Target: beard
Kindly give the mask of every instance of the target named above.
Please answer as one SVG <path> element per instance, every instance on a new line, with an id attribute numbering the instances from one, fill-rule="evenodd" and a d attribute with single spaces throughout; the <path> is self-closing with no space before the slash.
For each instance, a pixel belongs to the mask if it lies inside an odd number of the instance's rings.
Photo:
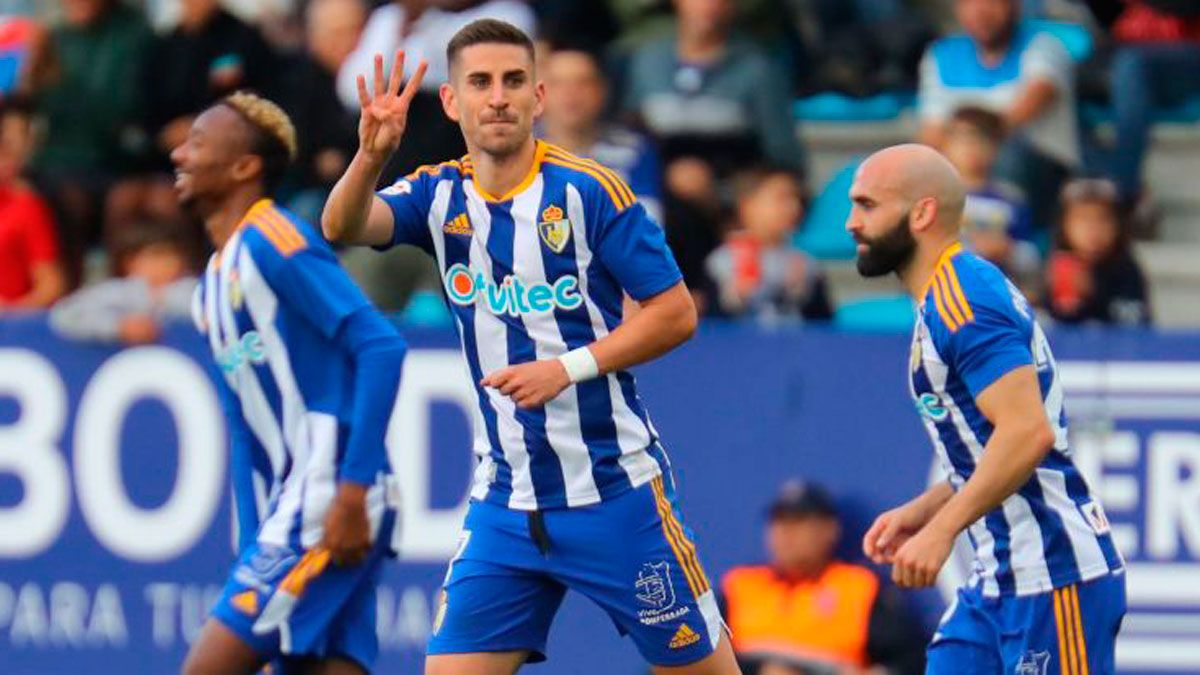
<path id="1" fill-rule="evenodd" d="M 914 256 L 917 244 L 909 228 L 909 218 L 907 213 L 892 229 L 873 240 L 863 238 L 862 243 L 866 244 L 867 250 L 856 257 L 856 268 L 863 277 L 877 277 L 896 272 L 907 266 Z"/>

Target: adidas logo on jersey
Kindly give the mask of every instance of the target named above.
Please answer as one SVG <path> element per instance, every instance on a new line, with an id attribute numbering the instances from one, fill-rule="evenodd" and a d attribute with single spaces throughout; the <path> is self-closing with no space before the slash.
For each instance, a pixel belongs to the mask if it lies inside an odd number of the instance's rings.
<path id="1" fill-rule="evenodd" d="M 443 226 L 443 231 L 448 234 L 467 236 L 473 235 L 473 229 L 468 218 L 467 214 L 463 213 L 447 222 Z"/>
<path id="2" fill-rule="evenodd" d="M 692 629 L 687 623 L 683 623 L 673 636 L 669 644 L 670 649 L 681 649 L 700 641 L 700 635 Z"/>

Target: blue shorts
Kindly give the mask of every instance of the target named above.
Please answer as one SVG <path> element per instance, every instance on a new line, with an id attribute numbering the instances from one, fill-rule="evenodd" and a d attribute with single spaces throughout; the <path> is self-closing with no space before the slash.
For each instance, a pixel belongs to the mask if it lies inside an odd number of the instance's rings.
<path id="1" fill-rule="evenodd" d="M 1115 641 L 1126 607 L 1125 576 L 1116 574 L 1034 595 L 984 598 L 977 587 L 960 589 L 954 603 L 947 611 L 928 649 L 927 675 L 993 675 L 999 673 L 1022 675 L 1110 675 L 1115 673 L 1114 656 Z"/>
<path id="2" fill-rule="evenodd" d="M 658 479 L 600 504 L 528 513 L 478 501 L 471 502 L 456 557 L 450 562 L 427 654 L 530 651 L 530 662 L 543 661 L 550 624 L 568 588 L 583 594 L 607 612 L 620 632 L 631 636 L 642 656 L 653 665 L 676 666 L 697 662 L 714 652 L 723 628 L 715 597 L 697 556 L 691 532 L 683 525 L 670 480 Z"/>
<path id="3" fill-rule="evenodd" d="M 239 558 L 211 614 L 266 660 L 276 666 L 271 672 L 287 672 L 287 662 L 293 658 L 326 658 L 337 657 L 354 661 L 369 671 L 378 653 L 376 626 L 376 585 L 383 561 L 389 556 L 388 542 L 377 542 L 365 562 L 352 566 L 339 566 L 327 561 L 327 555 L 314 549 L 302 550 L 256 543 L 248 547 Z M 389 512 L 384 521 L 395 517 Z"/>

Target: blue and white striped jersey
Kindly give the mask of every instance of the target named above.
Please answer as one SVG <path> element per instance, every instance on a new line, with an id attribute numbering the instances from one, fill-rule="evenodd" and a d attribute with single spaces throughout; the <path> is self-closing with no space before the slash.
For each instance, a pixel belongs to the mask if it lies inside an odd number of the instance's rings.
<path id="1" fill-rule="evenodd" d="M 1021 366 L 1035 364 L 1046 414 L 1055 434 L 1055 444 L 1033 476 L 1000 506 L 967 528 L 976 556 L 972 585 L 981 582 L 985 596 L 1036 594 L 1123 570 L 1123 561 L 1112 540 L 1104 511 L 1071 459 L 1062 386 L 1050 347 L 1026 300 L 995 266 L 954 244 L 942 256 L 918 310 L 910 366 L 912 395 L 951 483 L 956 490 L 970 478 L 994 428 L 976 406 L 975 397 L 1002 376 Z"/>
<path id="2" fill-rule="evenodd" d="M 327 242 L 308 225 L 265 199 L 252 206 L 224 247 L 212 256 L 194 297 L 193 315 L 198 328 L 207 338 L 226 386 L 222 388 L 230 426 L 232 453 L 231 467 L 241 550 L 250 542 L 307 549 L 322 540 L 324 519 L 337 489 L 340 465 L 346 451 L 354 405 L 354 370 L 352 357 L 338 341 L 338 331 L 348 317 L 371 304 L 339 265 Z M 366 495 L 373 538 L 386 537 L 396 549 L 399 531 L 378 532 L 386 507 L 399 505 L 387 462 Z"/>
<path id="3" fill-rule="evenodd" d="M 508 194 L 492 197 L 475 184 L 470 157 L 420 169 L 379 193 L 395 215 L 393 243 L 417 245 L 435 256 L 478 400 L 473 447 L 479 458 L 472 497 L 514 509 L 527 510 L 590 505 L 652 480 L 666 468 L 666 459 L 629 373 L 617 372 L 572 386 L 541 408 L 520 411 L 510 399 L 478 384 L 485 375 L 510 365 L 556 357 L 604 337 L 621 323 L 623 291 L 641 301 L 679 284 L 681 275 L 659 225 L 649 218 L 626 184 L 611 170 L 538 140 L 534 164 L 526 178 Z"/>

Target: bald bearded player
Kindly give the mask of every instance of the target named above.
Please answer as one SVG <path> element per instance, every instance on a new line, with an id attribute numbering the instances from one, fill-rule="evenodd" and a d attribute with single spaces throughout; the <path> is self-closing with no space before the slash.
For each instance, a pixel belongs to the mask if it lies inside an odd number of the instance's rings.
<path id="1" fill-rule="evenodd" d="M 850 191 L 853 207 L 846 227 L 857 242 L 857 269 L 867 278 L 895 273 L 915 300 L 917 315 L 909 367 L 911 393 L 947 477 L 910 501 L 879 516 L 864 537 L 863 550 L 877 564 L 891 564 L 894 582 L 905 588 L 932 586 L 957 537 L 965 529 L 975 551 L 974 572 L 945 614 L 929 647 L 927 673 L 956 675 L 1010 673 L 1082 675 L 1114 672 L 1114 643 L 1126 608 L 1124 563 L 1113 542 L 1105 513 L 1071 458 L 1060 376 L 1050 347 L 1025 298 L 996 267 L 962 248 L 958 236 L 965 197 L 961 179 L 946 159 L 926 145 L 900 145 L 880 151 L 861 164 Z"/>

